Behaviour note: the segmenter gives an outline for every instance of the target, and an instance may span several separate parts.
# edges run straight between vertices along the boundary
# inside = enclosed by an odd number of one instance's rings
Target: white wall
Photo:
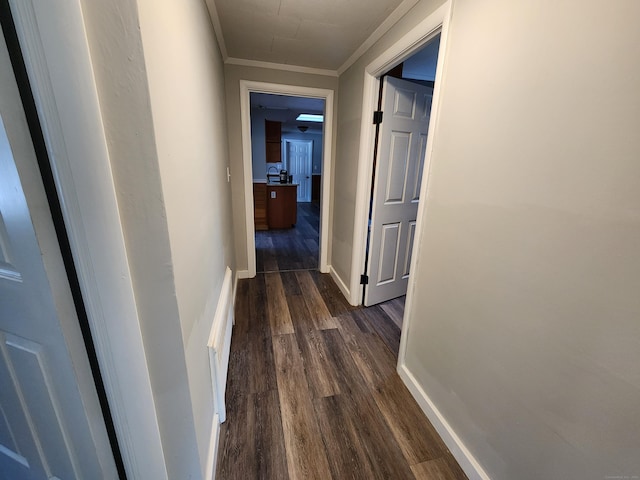
[[[180,317],[178,310],[173,262],[167,220],[166,202],[162,187],[147,75],[136,3],[129,0],[115,0],[111,2],[84,2],[83,7],[86,29],[112,169],[118,198],[118,203],[143,339],[167,470],[170,478],[178,478],[185,472],[196,473],[199,469],[198,446],[196,438]]]
[[[85,2],[83,8],[122,221],[160,429],[165,460],[169,478],[202,478],[207,458],[213,414],[207,342],[211,322],[227,265],[234,269],[230,195],[230,187],[226,180],[227,142],[223,66],[206,8],[200,0],[180,2],[141,0],[115,0],[111,2]]]
[[[177,2],[170,0],[139,0],[140,24],[148,76],[151,105],[169,233],[175,285],[193,411],[174,413],[194,422],[200,463],[203,471],[207,457],[213,412],[208,354],[206,344],[227,265],[234,269],[230,187],[227,178],[228,157],[223,64],[205,3],[200,0]],[[184,470],[177,478],[188,478],[189,471]]]
[[[423,232],[408,323],[406,366],[492,479],[540,479],[631,478],[640,474],[640,321],[640,161],[640,28],[640,2],[623,0],[614,3],[573,1],[556,2],[458,1],[454,3],[441,100],[441,115],[436,131]]]

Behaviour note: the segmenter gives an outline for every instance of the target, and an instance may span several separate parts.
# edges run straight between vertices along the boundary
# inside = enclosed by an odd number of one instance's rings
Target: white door
[[[0,479],[115,479],[117,474],[79,325],[28,129],[2,35],[0,35],[0,158]]]
[[[368,259],[368,283],[365,287],[365,305],[369,306],[406,294],[411,257],[415,232],[418,202],[423,169],[433,88],[386,76],[383,83],[383,118],[380,130],[374,183]]]
[[[286,150],[287,166],[289,173],[293,177],[292,182],[298,184],[297,193],[297,202],[311,202],[311,180],[312,158],[312,150],[313,142],[309,140],[285,140],[286,146]]]

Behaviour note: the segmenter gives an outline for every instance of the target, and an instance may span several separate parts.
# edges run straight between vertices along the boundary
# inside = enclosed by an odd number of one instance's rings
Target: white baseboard
[[[470,480],[490,480],[490,478],[477,461],[442,415],[429,397],[419,384],[413,375],[404,363],[398,366],[398,372],[404,383],[425,414],[441,437],[448,448]]]
[[[252,278],[250,274],[249,270],[238,270],[236,274],[237,278],[240,279]]]
[[[210,444],[206,467],[205,480],[215,480],[215,476],[216,472],[218,451],[219,446],[220,426],[219,418],[217,414],[214,414],[212,425],[210,440]]]
[[[329,265],[329,273],[334,281],[341,291],[347,300],[349,300],[351,295],[350,296],[350,291],[346,284],[345,283],[331,265],[330,267]]]

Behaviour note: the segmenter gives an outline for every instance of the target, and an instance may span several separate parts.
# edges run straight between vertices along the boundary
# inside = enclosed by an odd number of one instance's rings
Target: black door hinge
[[[374,111],[373,114],[373,123],[374,125],[378,125],[382,123],[383,113],[383,111]]]
[[[369,279],[368,275],[361,275],[360,282],[361,285],[367,285],[369,281]]]

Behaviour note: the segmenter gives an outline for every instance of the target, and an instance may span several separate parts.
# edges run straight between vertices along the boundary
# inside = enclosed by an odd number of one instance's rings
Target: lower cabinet
[[[253,186],[254,210],[254,220],[255,230],[268,230],[269,226],[267,216],[267,187],[266,183],[254,183]]]
[[[290,228],[296,225],[297,218],[297,184],[283,184],[281,185],[275,184],[267,186],[267,217],[269,229],[277,229]]]

